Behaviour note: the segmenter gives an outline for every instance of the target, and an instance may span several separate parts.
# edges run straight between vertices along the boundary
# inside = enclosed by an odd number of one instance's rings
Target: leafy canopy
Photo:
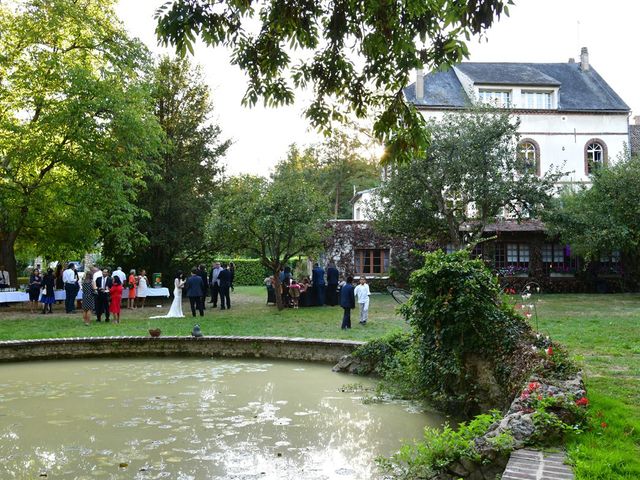
[[[405,102],[402,90],[408,83],[410,73],[417,68],[434,69],[457,63],[469,55],[464,38],[483,33],[508,7],[512,0],[469,0],[452,2],[447,0],[339,0],[247,1],[171,0],[156,11],[158,37],[163,44],[175,46],[180,53],[193,52],[193,45],[198,37],[208,46],[228,46],[233,52],[231,62],[246,72],[249,79],[243,103],[254,106],[261,98],[266,105],[275,106],[293,103],[295,89],[311,88],[315,98],[304,113],[314,127],[326,129],[335,121],[343,121],[348,114],[363,118],[369,116],[372,109],[378,117],[373,129],[376,137],[389,146],[387,160],[410,160],[429,144],[421,115]]]
[[[132,255],[123,257],[122,245],[118,243],[109,243],[104,247],[109,256],[122,259],[116,263],[144,266],[158,272],[167,272],[175,261],[192,264],[213,247],[204,240],[204,222],[213,207],[221,179],[222,167],[220,161],[232,142],[223,139],[220,126],[212,122],[213,106],[209,88],[206,84],[198,67],[192,67],[186,59],[173,59],[162,57],[154,71],[151,92],[155,115],[164,133],[163,151],[160,155],[149,160],[150,171],[144,178],[146,185],[135,204],[150,215],[139,216],[135,221],[136,227],[148,241],[136,248]]]
[[[313,185],[323,194],[334,219],[350,219],[352,215],[352,207],[350,200],[353,196],[354,190],[362,190],[371,188],[380,184],[379,166],[371,153],[367,151],[371,145],[364,142],[357,136],[342,130],[337,130],[331,137],[320,143],[301,150],[295,144],[291,145],[286,157],[275,166],[274,176],[285,176],[289,174],[300,175],[309,183]]]
[[[506,112],[480,108],[470,112],[445,115],[441,120],[431,119],[428,124],[432,137],[431,143],[424,156],[393,168],[393,172],[383,184],[374,207],[378,227],[384,231],[407,234],[424,241],[440,241],[460,245],[461,231],[465,232],[467,244],[480,236],[486,224],[494,220],[504,212],[518,219],[534,216],[544,204],[548,203],[560,174],[552,170],[539,177],[516,153],[518,123]]]
[[[571,245],[574,252],[588,259],[598,260],[601,254],[609,254],[614,250],[622,251],[637,258],[640,241],[640,170],[640,157],[626,155],[613,165],[599,170],[593,175],[591,187],[574,191],[567,188],[557,200],[552,208],[545,212],[544,219],[551,232],[560,235],[563,241]]]
[[[5,262],[13,263],[15,243],[37,247],[42,254],[80,253],[91,246],[101,234],[114,236],[124,242],[138,234],[131,220],[138,212],[133,202],[146,170],[146,159],[154,155],[159,145],[161,133],[150,107],[145,81],[150,63],[147,50],[139,43],[128,38],[113,10],[113,0],[79,2],[71,0],[30,0],[0,4],[0,230],[0,245]]]

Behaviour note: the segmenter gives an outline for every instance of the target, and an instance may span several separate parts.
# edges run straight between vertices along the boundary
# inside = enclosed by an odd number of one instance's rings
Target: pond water
[[[214,359],[94,359],[3,364],[0,369],[0,478],[95,479],[284,479],[376,479],[375,457],[395,452],[404,440],[419,439],[426,425],[442,425],[443,418],[402,402],[370,403],[362,400],[368,394],[348,386],[356,382],[370,389],[376,384],[370,379],[333,373],[326,364],[277,361]]]

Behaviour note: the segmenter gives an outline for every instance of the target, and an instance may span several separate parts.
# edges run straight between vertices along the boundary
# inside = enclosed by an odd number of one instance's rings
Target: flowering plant
[[[511,276],[519,274],[529,274],[529,268],[524,266],[509,265],[502,268],[498,268],[496,272],[498,276]]]

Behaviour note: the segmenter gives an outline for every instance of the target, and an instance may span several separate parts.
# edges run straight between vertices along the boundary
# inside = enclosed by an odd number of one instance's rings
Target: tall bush
[[[492,403],[496,406],[509,401],[509,377],[511,372],[506,368],[507,359],[514,350],[520,337],[530,330],[524,319],[515,313],[512,308],[504,303],[497,280],[480,260],[470,259],[468,251],[464,250],[450,254],[441,251],[425,254],[425,265],[411,275],[412,298],[401,309],[402,314],[415,330],[419,361],[418,380],[430,403],[444,411],[467,415],[478,412],[483,404]]]

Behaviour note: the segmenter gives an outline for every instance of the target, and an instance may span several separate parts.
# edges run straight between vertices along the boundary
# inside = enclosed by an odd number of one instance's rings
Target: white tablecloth
[[[12,292],[0,292],[0,303],[19,302],[25,302],[29,301],[29,294],[25,292],[16,291]],[[147,288],[147,297],[169,297],[169,292],[168,288],[163,287],[161,288]],[[56,300],[61,301],[66,300],[66,294],[64,290],[54,290]],[[123,300],[128,298],[129,289],[125,289],[123,292]],[[76,300],[82,300],[82,293],[81,289],[76,297]]]
[[[19,291],[12,292],[0,292],[0,303],[19,302],[25,302],[29,301],[29,297],[28,293],[23,292]]]

